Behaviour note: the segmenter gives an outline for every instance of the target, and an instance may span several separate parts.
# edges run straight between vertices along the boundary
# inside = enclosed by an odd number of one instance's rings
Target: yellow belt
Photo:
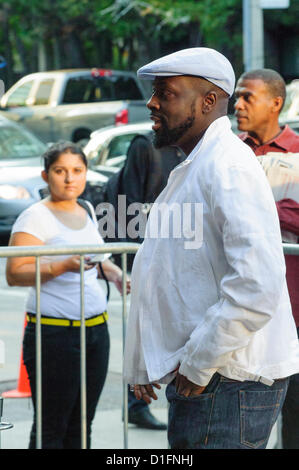
[[[47,325],[60,326],[69,326],[80,327],[81,325],[81,320],[75,320],[63,319],[41,316],[41,324]],[[108,320],[108,315],[106,311],[98,315],[85,320],[85,326],[88,327],[96,326],[105,322]],[[36,323],[37,321],[35,315],[29,314],[27,313],[26,317],[28,322]]]

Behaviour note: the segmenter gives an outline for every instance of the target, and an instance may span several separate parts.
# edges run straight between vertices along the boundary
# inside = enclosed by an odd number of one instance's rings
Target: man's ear
[[[283,98],[279,96],[273,98],[273,103],[272,108],[273,112],[278,113],[280,112],[283,106]]]
[[[216,92],[212,90],[213,91],[209,91],[205,96],[203,100],[202,107],[203,114],[206,114],[212,111],[214,108],[216,104],[217,100],[217,94]]]
[[[41,173],[42,178],[47,184],[48,182],[48,175],[46,171],[44,169]]]

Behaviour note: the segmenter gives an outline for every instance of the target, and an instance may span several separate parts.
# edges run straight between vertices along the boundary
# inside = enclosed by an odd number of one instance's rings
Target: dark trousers
[[[215,373],[202,394],[197,397],[187,398],[176,393],[174,380],[167,386],[166,395],[170,405],[169,412],[168,437],[171,449],[262,449],[266,448],[272,428],[276,421],[286,395],[289,379],[276,380],[271,387],[258,382],[248,381],[241,382],[229,379]]]
[[[42,325],[42,449],[79,449],[81,445],[81,413],[80,390],[80,327],[70,327]],[[91,424],[95,414],[96,408],[107,374],[109,354],[109,336],[107,323],[91,327],[86,327],[86,346],[87,434],[87,445],[90,449],[91,431]],[[29,448],[36,448],[36,375],[35,352],[35,327],[34,323],[28,323],[25,332],[23,346],[23,353],[24,361],[29,377],[34,408],[34,420],[31,432]]]
[[[299,449],[299,374],[294,374],[296,375],[291,376],[287,393],[285,401],[282,410],[282,433],[283,449]],[[299,328],[297,328],[298,336],[299,338]]]

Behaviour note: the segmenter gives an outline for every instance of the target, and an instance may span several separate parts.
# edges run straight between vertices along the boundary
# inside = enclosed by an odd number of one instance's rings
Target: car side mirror
[[[30,97],[25,100],[26,106],[34,106],[36,103],[36,98],[34,97]]]
[[[0,100],[0,110],[5,111],[8,109],[8,108],[5,101],[4,100]]]

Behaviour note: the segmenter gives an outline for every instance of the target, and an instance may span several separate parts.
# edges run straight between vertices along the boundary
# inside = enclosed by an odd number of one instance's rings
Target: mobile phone
[[[99,262],[102,262],[103,260],[103,255],[99,254],[95,254],[97,255],[90,255],[86,261],[87,264],[95,264]]]

